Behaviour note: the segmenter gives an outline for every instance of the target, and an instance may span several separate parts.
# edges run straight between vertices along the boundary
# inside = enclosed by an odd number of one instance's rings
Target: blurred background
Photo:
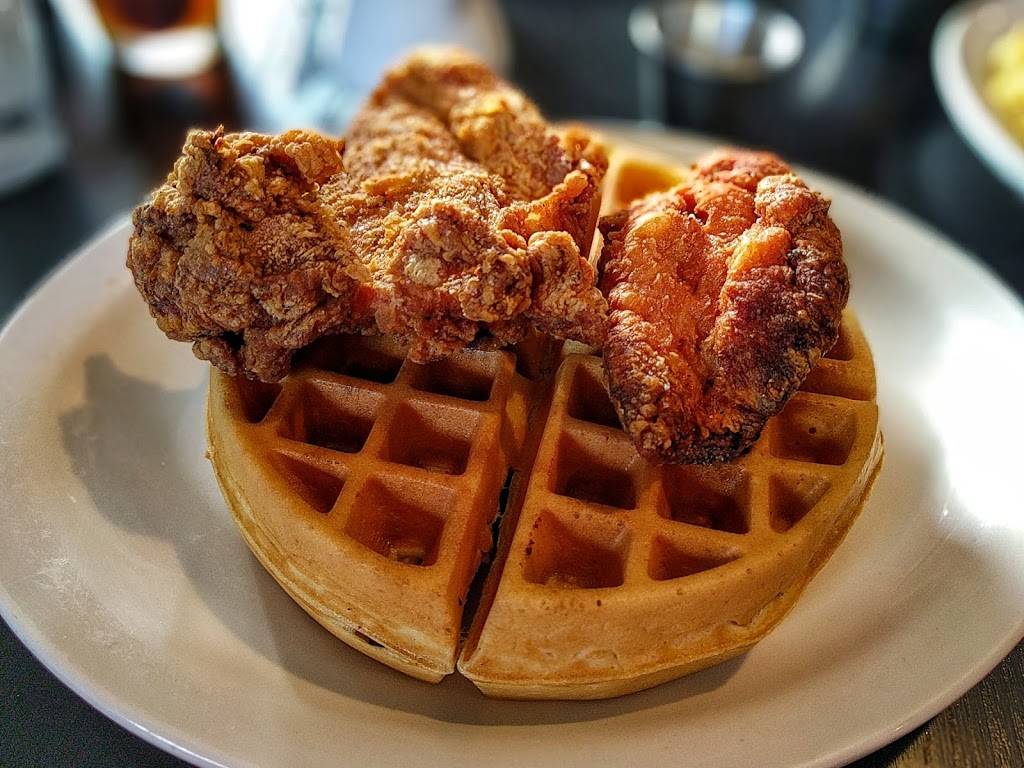
[[[490,63],[525,88],[549,116],[645,120],[778,150],[790,159],[831,172],[880,194],[919,215],[984,259],[1015,286],[1024,279],[1024,204],[957,132],[940,102],[929,56],[938,21],[953,4],[947,0],[700,0],[647,4],[619,0],[81,0],[0,0],[0,253],[4,259],[28,262],[21,271],[8,266],[0,290],[0,307],[20,296],[39,275],[38,264],[59,258],[112,218],[134,206],[167,172],[191,124],[273,131],[301,125],[339,133],[385,66],[410,45],[423,41],[457,42],[482,54]],[[41,236],[40,222],[52,223],[59,215],[60,227]]]
[[[530,93],[549,117],[644,121],[777,150],[789,159],[844,178],[912,212],[978,256],[1020,293],[1024,285],[1024,150],[1013,136],[1013,119],[1024,122],[1024,27],[1012,25],[1024,16],[1021,2],[956,5],[948,0],[682,0],[655,4],[613,0],[0,0],[0,321],[7,316],[35,282],[66,254],[140,201],[168,172],[189,125],[273,131],[302,126],[340,133],[385,66],[415,42],[455,42],[475,51]],[[64,764],[85,765],[156,764],[157,754],[129,737],[112,742],[113,725],[89,742],[97,717],[49,678],[0,624],[0,764]],[[40,708],[52,720],[82,720],[70,743],[34,726]],[[1020,687],[1021,648],[1014,672],[1004,665],[1002,686]],[[988,83],[997,64],[1007,69],[997,97]],[[870,764],[889,765],[895,751]]]

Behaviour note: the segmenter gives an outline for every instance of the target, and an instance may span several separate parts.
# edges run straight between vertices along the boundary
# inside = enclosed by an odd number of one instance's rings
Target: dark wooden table
[[[65,56],[58,56],[59,103],[65,117],[70,149],[67,161],[44,178],[0,200],[0,320],[4,319],[31,288],[58,261],[115,217],[129,210],[166,172],[188,124],[243,123],[224,69],[179,85],[134,82],[112,76],[109,119],[97,126],[90,94],[82,93]],[[939,109],[921,51],[901,44],[892,52],[879,54],[875,45],[865,53],[876,74],[917,94],[909,108],[872,113],[862,135],[848,137],[845,152],[812,139],[821,125],[793,126],[794,134],[761,143],[782,144],[790,156],[848,178],[907,208],[974,252],[1020,293],[1024,290],[1024,204],[1000,185],[965,146]],[[582,114],[636,117],[636,61],[624,32],[630,4],[624,0],[589,7],[590,27],[586,35],[572,35],[582,4],[518,0],[506,3],[518,61],[515,76],[551,115],[561,116]],[[0,623],[0,766],[180,766],[184,764],[114,725],[62,685],[27,652],[6,626]],[[973,690],[934,719],[902,739],[855,764],[859,768],[938,766],[1024,767],[1024,648],[1022,644]],[[757,134],[697,122],[686,127],[734,134],[735,139],[757,143]],[[51,35],[51,44],[60,50],[59,37]],[[919,31],[926,40],[930,22]]]

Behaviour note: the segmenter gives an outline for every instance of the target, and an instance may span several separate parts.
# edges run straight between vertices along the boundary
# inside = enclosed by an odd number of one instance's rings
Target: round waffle
[[[465,596],[483,556],[491,549],[490,527],[511,457],[520,454],[533,382],[516,371],[517,356],[507,352],[469,352],[428,366],[407,362],[403,348],[386,337],[339,336],[318,342],[305,354],[296,371],[279,385],[268,385],[212,371],[208,403],[209,455],[225,497],[249,546],[282,587],[320,623],[351,646],[405,673],[434,683],[454,670]]]
[[[742,460],[705,467],[656,467],[642,460],[619,425],[606,391],[600,357],[572,343],[560,350],[536,337],[508,352],[468,352],[427,366],[410,363],[399,345],[386,338],[338,337],[315,344],[281,385],[264,385],[212,372],[208,410],[210,454],[221,488],[250,547],[283,588],[321,624],[353,647],[405,673],[434,682],[458,668],[488,695],[522,698],[602,698],[646,688],[736,655],[764,636],[781,618],[842,539],[869,491],[882,457],[871,352],[852,314],[846,313],[838,343]],[[605,183],[605,210],[616,210],[642,194],[667,188],[681,177],[669,164],[619,148]],[[464,610],[475,573],[492,547],[492,522],[504,508],[496,552],[460,656]]]

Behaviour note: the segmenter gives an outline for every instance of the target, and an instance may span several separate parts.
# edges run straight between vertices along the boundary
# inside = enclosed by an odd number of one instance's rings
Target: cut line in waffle
[[[497,499],[509,467],[524,441],[532,381],[516,371],[516,356],[509,352],[467,352],[437,363],[421,365],[405,361],[403,347],[384,337],[336,337],[313,346],[295,372],[276,386],[211,373],[209,416],[210,455],[220,482],[245,538],[266,568],[301,605],[333,633],[363,652],[420,679],[436,681],[454,670],[464,598],[482,557],[492,548],[489,527],[497,512]]]
[[[654,466],[640,458],[628,436],[612,421],[613,409],[600,385],[604,378],[599,357],[570,353],[560,367],[543,435],[506,558],[475,621],[458,668],[487,694],[515,698],[601,698],[636,691],[723,660],[746,650],[778,622],[845,533],[867,495],[882,453],[871,371],[870,353],[852,315],[843,319],[849,360],[831,360],[768,426],[752,451],[738,461],[708,466]]]
[[[509,352],[469,352],[425,366],[407,362],[402,347],[388,338],[338,337],[316,344],[301,356],[296,371],[277,386],[211,375],[208,420],[213,466],[244,537],[266,568],[306,611],[349,645],[405,673],[434,682],[458,668],[488,695],[521,698],[600,698],[646,688],[743,652],[774,626],[839,543],[870,490],[882,453],[871,352],[852,314],[846,313],[839,341],[780,414],[771,420],[753,450],[739,461],[705,467],[656,467],[639,458],[608,398],[601,358],[585,347],[532,337]],[[684,175],[663,162],[621,148],[613,152],[602,209],[606,212],[676,183]],[[464,645],[461,632],[470,585],[480,565],[489,570]],[[505,508],[495,549],[490,531],[502,499]]]

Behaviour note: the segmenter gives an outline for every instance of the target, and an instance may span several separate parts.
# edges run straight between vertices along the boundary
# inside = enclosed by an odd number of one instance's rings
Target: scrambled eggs
[[[1024,145],[1024,22],[1019,22],[992,45],[988,53],[988,73],[985,85],[985,96],[1011,134]]]

